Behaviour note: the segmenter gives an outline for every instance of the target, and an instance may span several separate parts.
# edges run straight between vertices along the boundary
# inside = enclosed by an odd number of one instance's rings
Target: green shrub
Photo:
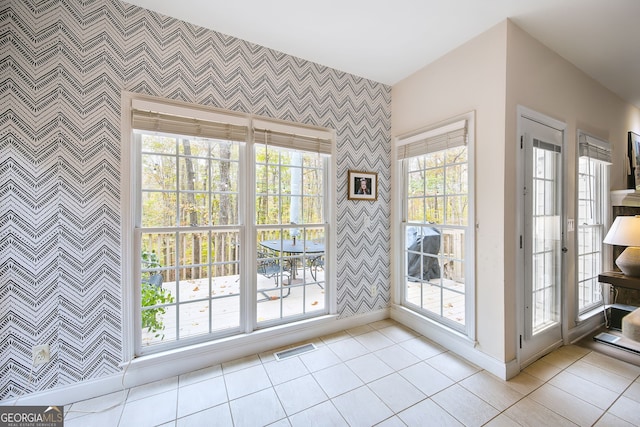
[[[149,283],[143,282],[142,285],[142,307],[154,306],[160,304],[173,303],[174,299],[169,290],[154,285]],[[156,308],[147,309],[142,311],[142,328],[147,328],[150,333],[155,333],[155,337],[161,336],[160,331],[164,330],[165,327],[161,318],[158,318],[158,316],[166,313],[166,307],[154,307]],[[164,334],[162,334],[162,339],[164,338]]]
[[[155,307],[155,306],[174,302],[174,298],[168,290],[149,282],[154,275],[148,272],[143,274],[143,280],[141,286],[141,307],[154,307],[146,310],[142,309],[142,329],[147,328],[149,332],[154,333],[156,337],[160,337],[164,340],[164,335],[159,332],[165,329],[162,319],[157,317],[166,313],[166,307]],[[155,252],[142,251],[142,265],[146,268],[157,268],[162,267]]]

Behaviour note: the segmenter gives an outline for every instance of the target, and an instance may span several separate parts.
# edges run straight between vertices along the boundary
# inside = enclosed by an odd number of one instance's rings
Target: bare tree
[[[186,187],[188,191],[186,194],[186,199],[187,203],[185,208],[187,212],[183,212],[189,217],[189,226],[194,226],[198,225],[198,215],[194,193],[196,176],[191,155],[191,149],[190,140],[187,138],[183,138],[182,140],[186,170]],[[201,242],[200,236],[196,233],[192,233],[192,242],[193,251],[191,260],[193,264],[200,264]],[[201,275],[201,267],[192,267],[190,270],[191,273],[189,278],[194,279],[199,279]]]

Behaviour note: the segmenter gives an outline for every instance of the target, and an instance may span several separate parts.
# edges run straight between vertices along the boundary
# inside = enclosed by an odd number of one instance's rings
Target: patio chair
[[[142,279],[142,283],[147,283],[155,287],[160,288],[162,287],[163,281],[163,277],[161,273],[156,273],[151,275],[147,278]]]
[[[309,270],[314,281],[317,280],[317,273],[318,269],[320,269],[324,270],[324,255],[318,255],[309,259]],[[318,286],[323,289],[323,286],[319,283],[318,282]]]
[[[280,277],[282,277],[282,285],[289,286],[291,281],[289,269],[282,265],[280,263],[277,258],[275,258],[267,252],[262,251],[258,251],[257,256],[257,273],[267,278],[273,278],[275,282],[276,287],[279,287]],[[280,298],[285,298],[289,296],[291,289],[287,288],[286,295],[275,297],[273,298],[264,291],[259,291],[265,298],[265,300],[270,300]]]

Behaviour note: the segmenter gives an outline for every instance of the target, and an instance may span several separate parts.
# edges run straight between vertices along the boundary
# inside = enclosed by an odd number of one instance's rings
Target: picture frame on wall
[[[352,170],[348,170],[348,200],[366,200],[375,201],[378,197],[378,176],[377,172],[368,172]]]
[[[632,189],[640,190],[640,135],[630,131],[628,133],[628,153],[630,165],[630,177],[628,187]]]

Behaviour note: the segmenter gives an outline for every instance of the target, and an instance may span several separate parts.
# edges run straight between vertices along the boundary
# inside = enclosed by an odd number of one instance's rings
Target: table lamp
[[[635,277],[640,277],[640,216],[618,216],[615,220],[602,243],[621,246],[627,246],[627,248],[620,254],[616,260],[616,264],[625,275]]]

